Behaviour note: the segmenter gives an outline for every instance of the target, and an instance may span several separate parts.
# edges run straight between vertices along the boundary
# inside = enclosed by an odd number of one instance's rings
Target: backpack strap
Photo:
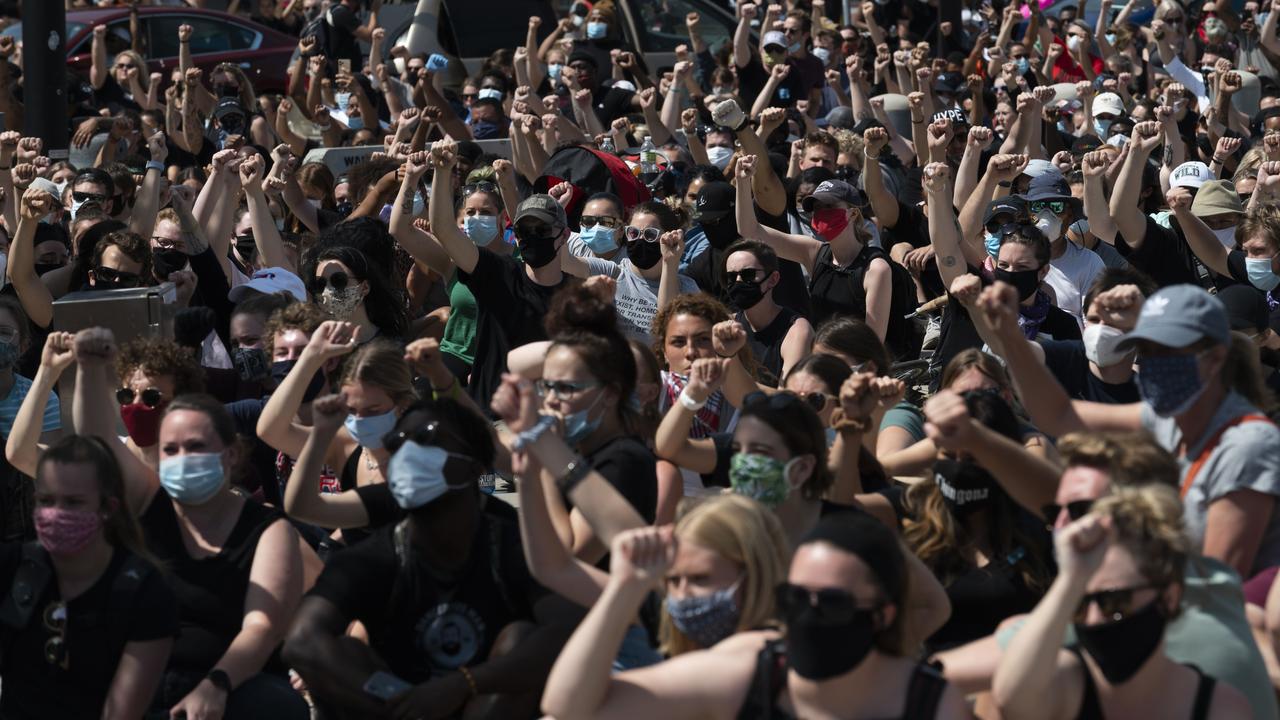
[[[38,542],[34,541],[23,544],[20,562],[10,591],[0,605],[0,624],[7,628],[18,630],[26,627],[30,621],[40,597],[42,597],[53,578],[53,571],[46,552]]]
[[[1211,438],[1188,470],[1180,489],[1180,497],[1185,499],[1195,479],[1219,443],[1222,437],[1228,430],[1241,424],[1252,422],[1263,422],[1275,425],[1267,416],[1255,413],[1240,416],[1223,425]]]
[[[909,684],[906,704],[902,716],[903,720],[931,720],[935,717],[937,708],[948,684],[941,672],[940,665],[928,663],[920,663],[916,667]]]
[[[514,600],[503,577],[502,549],[503,547],[502,524],[491,518],[486,518],[485,521],[488,527],[490,564],[490,570],[492,578],[499,591],[500,596],[506,608],[514,614],[519,614],[515,611],[519,606]]]
[[[121,625],[120,631],[126,630],[123,626],[127,621],[131,609],[137,605],[135,601],[144,581],[155,569],[141,558],[132,553],[128,554],[112,581],[107,603],[104,607],[88,611],[83,614],[81,622],[86,626],[96,626],[100,624]]]
[[[1192,720],[1207,720],[1210,708],[1216,687],[1216,678],[1205,674],[1196,666],[1190,665],[1191,669],[1195,670],[1199,677],[1199,681],[1191,715]]]
[[[785,685],[786,670],[785,661],[785,640],[777,639],[766,642],[757,655],[757,666],[743,706],[737,716],[741,720],[768,720],[773,717],[778,695]]]

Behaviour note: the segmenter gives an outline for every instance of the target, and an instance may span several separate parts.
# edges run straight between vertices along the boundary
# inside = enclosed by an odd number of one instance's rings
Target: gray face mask
[[[346,320],[360,304],[363,298],[357,285],[351,285],[340,290],[336,290],[332,286],[326,287],[321,295],[320,306],[336,320]]]

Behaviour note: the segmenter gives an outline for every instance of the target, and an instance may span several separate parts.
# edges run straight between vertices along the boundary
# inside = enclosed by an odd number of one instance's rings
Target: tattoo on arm
[[[1173,157],[1173,149],[1170,144],[1166,143],[1163,153],[1163,164],[1167,166],[1171,165]]]
[[[403,198],[402,201],[402,212],[412,215],[412,208],[413,210],[415,192],[413,188],[409,187],[402,191]]]
[[[946,255],[941,258],[940,261],[944,267],[952,267],[956,265],[957,261],[955,257],[951,255]]]

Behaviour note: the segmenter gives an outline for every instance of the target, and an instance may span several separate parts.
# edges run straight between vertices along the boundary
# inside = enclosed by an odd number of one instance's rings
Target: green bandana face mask
[[[771,509],[775,509],[785,501],[791,489],[787,479],[791,465],[800,458],[794,458],[786,463],[764,455],[741,453],[732,456],[729,475],[733,492],[755,499]]]

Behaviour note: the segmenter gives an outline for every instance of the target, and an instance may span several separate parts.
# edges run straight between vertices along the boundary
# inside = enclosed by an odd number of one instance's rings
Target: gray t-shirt
[[[615,305],[619,319],[619,328],[628,339],[635,339],[649,346],[654,342],[650,332],[652,322],[658,310],[657,297],[660,280],[647,280],[636,272],[630,260],[625,258],[618,263],[593,257],[585,257],[591,275],[605,275],[616,279]],[[678,274],[680,294],[696,293],[699,289],[695,281],[687,276]]]
[[[1187,531],[1196,548],[1202,548],[1210,504],[1231,492],[1249,490],[1280,497],[1280,429],[1270,422],[1252,421],[1237,424],[1223,433],[1183,499]],[[1178,459],[1182,480],[1206,446],[1227,423],[1243,415],[1261,413],[1240,395],[1230,391],[1214,414],[1201,439]],[[1264,569],[1280,564],[1280,513],[1272,512],[1248,577]],[[1174,418],[1160,418],[1145,403],[1142,409],[1142,424],[1163,448],[1174,454],[1183,438]]]

